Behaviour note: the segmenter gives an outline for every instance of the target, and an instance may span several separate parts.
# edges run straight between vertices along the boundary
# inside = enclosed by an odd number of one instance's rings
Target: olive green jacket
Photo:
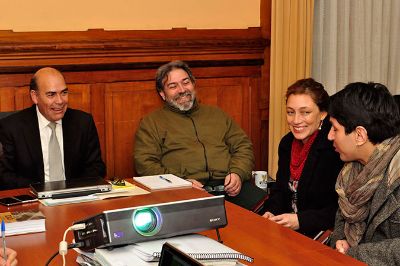
[[[241,177],[242,181],[250,179],[254,164],[254,157],[251,142],[243,130],[225,113],[219,108],[195,103],[194,107],[188,111],[180,111],[166,104],[161,108],[143,118],[137,131],[135,140],[134,157],[135,169],[139,176],[171,173],[184,178],[196,179],[204,184],[210,179],[224,179],[228,173],[236,173]]]

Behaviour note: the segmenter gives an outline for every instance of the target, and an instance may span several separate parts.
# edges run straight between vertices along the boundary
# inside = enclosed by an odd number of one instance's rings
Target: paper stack
[[[38,232],[42,232],[46,230],[45,225],[45,217],[42,212],[37,209],[32,209],[30,210],[20,211],[6,212],[0,213],[0,220],[4,220],[6,224],[6,236],[13,235],[31,233]]]
[[[102,249],[95,249],[95,257],[98,262],[105,266],[112,265],[137,266],[140,265],[153,265],[151,263],[159,260],[163,244],[167,242],[196,259],[201,259],[201,263],[205,265],[237,265],[239,259],[246,259],[250,261],[252,259],[212,239],[202,235],[196,234],[191,234],[189,235],[179,236],[165,239],[143,242],[112,249],[114,250]]]

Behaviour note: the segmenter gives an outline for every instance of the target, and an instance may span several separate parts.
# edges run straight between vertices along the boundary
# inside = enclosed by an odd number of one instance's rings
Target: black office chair
[[[8,116],[17,112],[18,111],[7,111],[5,112],[0,112],[0,119],[2,119]]]
[[[0,112],[0,119],[2,119],[8,116],[17,112],[18,111],[8,111],[6,112]],[[3,154],[3,148],[1,142],[0,145],[0,158]]]
[[[334,229],[328,229],[324,231],[321,231],[318,235],[314,237],[314,240],[323,244],[328,245],[328,243],[330,239],[332,232],[333,234],[332,230]]]
[[[251,180],[243,182],[240,194],[238,196],[232,197],[225,195],[226,199],[231,202],[244,208],[256,213],[259,213],[268,197],[268,195],[267,191],[263,190],[256,186],[255,186],[253,181]]]

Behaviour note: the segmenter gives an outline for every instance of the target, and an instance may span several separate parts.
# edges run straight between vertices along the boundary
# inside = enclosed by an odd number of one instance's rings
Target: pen
[[[5,261],[7,261],[6,245],[5,234],[5,224],[4,220],[2,220],[1,227],[1,232],[3,243],[3,256]]]
[[[172,183],[172,181],[162,176],[159,176],[159,178],[166,181],[170,183]]]

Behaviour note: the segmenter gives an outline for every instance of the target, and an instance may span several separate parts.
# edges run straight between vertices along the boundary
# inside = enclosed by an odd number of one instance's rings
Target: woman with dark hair
[[[348,85],[332,97],[332,104],[329,111],[332,128],[328,136],[332,141],[342,160],[346,162],[337,179],[336,190],[339,196],[339,209],[337,213],[334,230],[332,235],[331,246],[341,253],[347,254],[370,265],[400,265],[400,259],[400,153],[400,117],[398,108],[393,97],[384,85],[377,83],[368,83],[356,82]]]
[[[400,95],[393,95],[393,97],[400,111]]]
[[[279,145],[279,156],[277,177],[275,187],[271,190],[271,194],[265,206],[266,212],[263,217],[311,237],[326,229],[333,228],[335,215],[337,208],[337,195],[335,191],[335,184],[337,176],[343,164],[334,150],[332,144],[327,138],[331,125],[327,116],[329,104],[329,97],[322,84],[310,78],[297,81],[288,88],[286,95],[286,106],[287,120],[290,132],[283,137]]]

